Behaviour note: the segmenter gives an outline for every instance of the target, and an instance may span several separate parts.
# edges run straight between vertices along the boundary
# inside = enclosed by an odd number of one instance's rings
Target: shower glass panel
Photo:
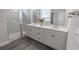
[[[19,14],[19,10],[15,9],[8,9],[7,11],[6,9],[7,19],[7,25],[9,37],[9,40],[12,41],[17,39],[21,37],[20,32],[20,25]]]

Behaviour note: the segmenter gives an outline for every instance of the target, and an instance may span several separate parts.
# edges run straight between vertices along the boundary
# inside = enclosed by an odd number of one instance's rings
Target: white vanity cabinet
[[[51,29],[47,27],[39,26],[38,24],[38,26],[30,24],[28,24],[27,27],[27,36],[28,36],[34,39],[35,40],[36,40],[44,44],[56,49],[61,49],[59,50],[65,49],[66,45],[67,33],[68,32],[62,31],[58,30],[60,31],[53,29]]]

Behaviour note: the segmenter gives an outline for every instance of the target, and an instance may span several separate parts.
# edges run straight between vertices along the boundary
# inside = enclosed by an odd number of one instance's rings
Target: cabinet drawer
[[[36,27],[36,33],[41,33],[42,29],[43,28]]]
[[[36,31],[35,29],[36,33],[35,32],[36,37],[36,40],[40,41],[41,43],[43,39],[43,35],[42,28],[36,27]]]

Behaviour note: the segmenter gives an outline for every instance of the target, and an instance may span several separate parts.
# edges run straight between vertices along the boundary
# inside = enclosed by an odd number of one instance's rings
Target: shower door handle
[[[22,36],[23,35],[22,32],[22,24],[20,24],[20,35]]]

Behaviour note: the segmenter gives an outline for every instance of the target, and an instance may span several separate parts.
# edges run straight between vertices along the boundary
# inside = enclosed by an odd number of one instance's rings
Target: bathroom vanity
[[[65,28],[52,26],[42,26],[34,24],[26,24],[26,28],[27,36],[33,38],[33,39],[42,43],[53,48],[61,50],[66,48],[67,32],[67,29]]]

